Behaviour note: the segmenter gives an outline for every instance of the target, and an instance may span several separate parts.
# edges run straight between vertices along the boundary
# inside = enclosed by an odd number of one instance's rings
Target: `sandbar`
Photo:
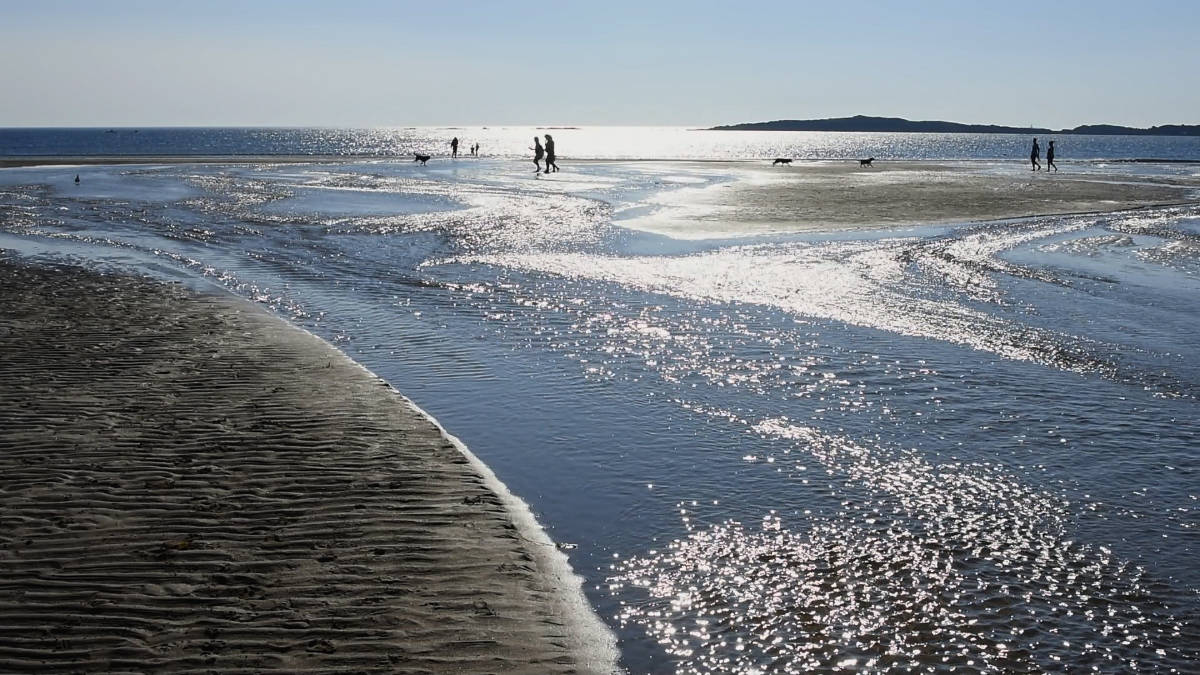
[[[0,168],[32,167],[39,166],[161,164],[285,164],[308,163],[349,163],[359,161],[411,161],[411,156],[339,155],[251,155],[222,154],[218,155],[91,155],[69,156],[57,155],[35,156],[0,156]]]
[[[393,388],[328,344],[243,300],[128,276],[100,274],[75,267],[24,264],[0,254],[0,637],[0,672],[131,672],[610,673],[616,669],[612,635],[588,609],[564,557],[471,454]]]
[[[680,238],[713,238],[749,234],[784,234],[987,221],[1046,215],[1111,211],[1159,205],[1188,203],[1200,200],[1200,176],[1153,176],[1063,170],[1050,174],[994,163],[877,162],[871,167],[859,167],[857,162],[804,162],[790,166],[742,163],[695,163],[693,170],[727,175],[734,179],[714,185],[667,190],[651,198],[654,211],[621,221],[624,226]]]

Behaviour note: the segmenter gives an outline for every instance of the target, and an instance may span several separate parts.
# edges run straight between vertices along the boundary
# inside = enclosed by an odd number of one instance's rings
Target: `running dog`
[[[792,163],[792,159],[788,158],[775,158],[771,166],[782,164],[789,165]]]
[[[420,162],[422,166],[427,164],[425,163],[432,157],[428,155],[423,155],[414,153],[414,158],[415,156],[414,162]]]
[[[859,160],[860,164],[860,167],[872,166],[872,163],[874,159],[873,157],[871,158]]]

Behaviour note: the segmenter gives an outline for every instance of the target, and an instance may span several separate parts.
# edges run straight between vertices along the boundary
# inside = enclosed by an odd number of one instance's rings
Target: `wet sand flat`
[[[683,238],[711,238],[737,233],[757,234],[826,231],[995,220],[1030,216],[1105,211],[1196,201],[1200,179],[1185,177],[1159,178],[1072,172],[1066,168],[1055,174],[1017,170],[998,172],[992,167],[975,169],[969,165],[909,161],[905,162],[878,162],[872,167],[859,167],[856,162],[816,162],[782,166],[706,163],[694,165],[699,171],[728,171],[736,180],[703,188],[684,188],[663,193],[653,200],[659,210],[624,222],[626,226]]]
[[[0,262],[0,672],[202,672],[583,673],[611,671],[604,645],[571,611],[571,585],[550,568],[551,543],[534,539],[482,472],[439,428],[390,387],[320,340],[244,302],[129,277],[101,275],[68,267],[37,267]]]
[[[56,155],[52,156],[0,156],[0,168],[32,167],[37,166],[69,166],[164,164],[259,164],[338,163],[382,160],[411,161],[411,157],[402,157],[339,155],[93,155],[65,156]]]

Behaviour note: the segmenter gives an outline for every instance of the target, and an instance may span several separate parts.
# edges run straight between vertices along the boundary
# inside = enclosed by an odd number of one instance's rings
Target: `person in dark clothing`
[[[1048,172],[1052,168],[1057,173],[1057,168],[1054,163],[1055,151],[1055,141],[1051,140],[1048,144],[1046,156],[1047,164],[1046,168]]]
[[[552,170],[556,172],[559,170],[555,162],[556,158],[554,141],[550,134],[545,134],[546,168],[546,172],[548,173]]]
[[[452,152],[452,158],[456,158],[457,156],[459,141],[456,136],[451,140],[450,144]]]
[[[1031,164],[1032,166],[1031,171],[1036,171],[1041,169],[1040,161],[1040,148],[1037,139],[1034,137],[1030,158]]]
[[[535,177],[542,172],[541,161],[544,155],[544,150],[539,138],[535,135],[534,139],[535,145],[531,149],[534,151]]]

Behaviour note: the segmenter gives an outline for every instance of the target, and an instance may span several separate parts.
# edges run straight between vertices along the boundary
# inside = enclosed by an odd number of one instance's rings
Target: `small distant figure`
[[[552,170],[556,172],[559,171],[556,161],[555,148],[554,141],[550,135],[546,133],[545,137],[546,167],[545,172],[548,173]]]
[[[1037,138],[1034,138],[1030,158],[1032,168],[1031,171],[1037,171],[1041,169],[1040,158],[1040,149]]]
[[[536,177],[542,172],[541,161],[544,155],[544,150],[539,138],[535,135],[534,139],[535,145],[530,149],[534,151],[535,177]]]
[[[452,152],[452,159],[457,157],[459,141],[457,137],[453,137],[450,143],[451,148]]]
[[[772,164],[772,166],[781,164],[790,165],[793,160],[789,158],[775,158]]]
[[[860,167],[869,167],[873,165],[874,158],[872,157],[867,159],[860,159],[859,161]]]
[[[419,162],[422,166],[426,165],[426,162],[430,159],[430,155],[425,155],[414,153],[414,158],[415,156],[414,162]]]
[[[1049,141],[1046,156],[1047,165],[1045,170],[1050,171],[1052,168],[1057,173],[1057,168],[1054,162],[1055,152],[1055,141]]]
[[[77,173],[74,179],[74,183],[78,185],[81,181],[80,182],[80,177]]]

